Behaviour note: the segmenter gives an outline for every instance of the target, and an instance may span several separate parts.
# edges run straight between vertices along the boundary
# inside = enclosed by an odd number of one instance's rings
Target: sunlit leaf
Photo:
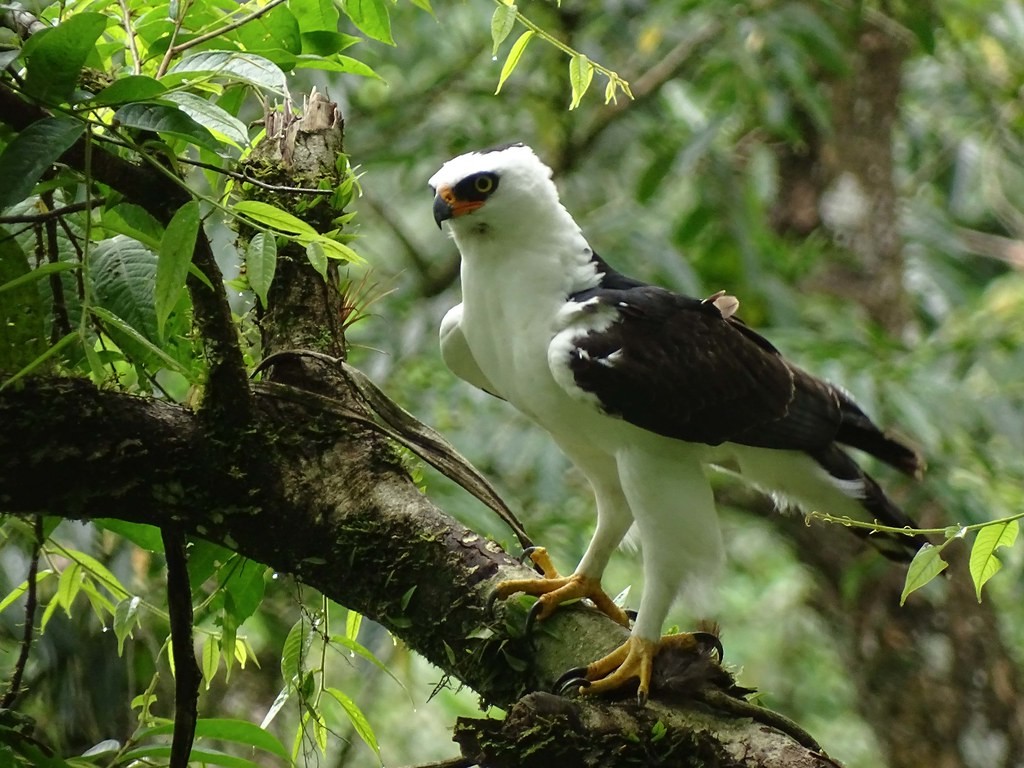
[[[69,617],[71,613],[71,607],[76,596],[82,588],[83,572],[82,567],[76,562],[71,562],[61,573],[58,582],[56,600]]]
[[[1016,541],[1019,530],[1019,524],[1017,520],[1012,520],[1007,522],[995,523],[981,528],[978,532],[971,550],[969,565],[972,578],[975,586],[977,599],[981,602],[981,592],[984,585],[1001,569],[1002,564],[995,553],[999,548],[1012,546]]]
[[[594,66],[584,54],[576,54],[569,61],[569,75],[572,92],[572,100],[570,106],[570,110],[577,108],[590,85],[594,74]]]
[[[500,74],[498,83],[495,94],[499,93],[505,81],[512,74],[530,41],[534,36],[533,30],[526,30],[516,41],[513,45],[505,61]]]
[[[209,690],[212,682],[215,677],[219,667],[221,653],[220,652],[220,642],[218,638],[212,636],[207,638],[202,648],[200,665],[206,689]]]
[[[198,75],[219,78],[234,82],[245,83],[266,89],[282,96],[287,94],[287,82],[284,72],[270,60],[252,53],[213,50],[199,52],[182,60],[170,69],[162,82],[175,84],[187,79],[193,79]]]
[[[165,99],[174,102],[186,114],[196,122],[216,134],[222,136],[239,148],[247,146],[249,142],[247,128],[243,123],[216,104],[209,100],[188,92],[177,92],[167,95]]]
[[[234,205],[234,212],[245,216],[253,221],[286,234],[295,235],[306,235],[312,237],[318,237],[318,233],[308,224],[278,207],[261,201],[243,200]]]
[[[371,38],[390,45],[394,45],[391,29],[390,18],[385,0],[345,0],[343,7],[346,13],[358,29]]]
[[[9,592],[0,602],[0,614],[26,593],[28,589],[28,581],[26,580]],[[54,575],[53,571],[49,569],[45,569],[37,572],[35,580],[36,586],[45,580]]]
[[[496,56],[500,46],[511,32],[514,27],[518,13],[517,5],[512,4],[501,4],[495,10],[491,20],[492,55]]]
[[[909,566],[903,591],[900,600],[900,606],[904,604],[909,595],[927,584],[948,567],[948,563],[941,558],[941,552],[944,545],[936,546],[925,544],[915,555]]]
[[[332,696],[342,707],[352,723],[354,728],[360,737],[375,753],[379,758],[380,750],[374,732],[365,716],[353,700],[337,688],[329,687],[324,691]]]
[[[138,616],[141,600],[137,595],[122,600],[118,603],[114,612],[113,628],[118,644],[118,655],[123,656],[124,640],[131,635],[132,631],[139,621]]]
[[[153,78],[143,75],[130,75],[116,80],[87,102],[89,107],[114,106],[130,103],[150,100],[166,92],[167,87]]]

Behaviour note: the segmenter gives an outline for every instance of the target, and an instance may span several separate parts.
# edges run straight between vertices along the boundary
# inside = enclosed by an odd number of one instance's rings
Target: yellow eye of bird
[[[488,176],[478,176],[474,182],[474,187],[477,192],[483,194],[490,193],[494,187],[494,183],[492,178]]]

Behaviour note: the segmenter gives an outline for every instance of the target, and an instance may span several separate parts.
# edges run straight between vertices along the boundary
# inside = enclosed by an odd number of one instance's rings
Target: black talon
[[[720,664],[724,659],[724,650],[720,639],[712,633],[700,631],[691,633],[697,644],[699,652],[704,652],[709,645],[709,650],[715,652],[718,658]]]
[[[524,634],[528,636],[532,634],[533,628],[538,615],[543,608],[543,604],[539,599],[529,610],[526,620]]]
[[[648,696],[647,692],[638,689],[637,696],[637,706],[640,708],[644,708],[648,700]]]
[[[631,623],[635,622],[638,615],[638,611],[631,609],[624,609],[624,611]]]
[[[530,564],[534,571],[541,575],[545,575],[540,566],[533,562],[530,557],[534,551],[535,551],[540,547],[536,546],[525,547],[519,557],[520,562],[525,565],[528,559],[530,559]]]
[[[581,667],[570,670],[557,680],[554,687],[555,692],[561,696],[566,696],[577,692],[582,688],[587,688],[591,686],[591,681],[581,676],[585,671],[585,667]]]
[[[494,616],[495,614],[495,606],[499,598],[497,588],[493,588],[490,592],[487,597],[485,605],[485,609],[489,615]]]
[[[586,671],[586,667],[577,667],[569,670],[559,677],[553,684],[553,690],[560,695],[565,695],[566,689],[574,685],[577,687],[589,687],[591,682],[584,677]]]
[[[590,688],[591,682],[584,678],[574,678],[565,682],[558,690],[558,695],[565,696],[569,695],[573,693],[578,693],[581,688]]]

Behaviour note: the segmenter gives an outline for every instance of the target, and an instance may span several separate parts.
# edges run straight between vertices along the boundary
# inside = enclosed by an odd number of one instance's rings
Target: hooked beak
[[[445,198],[442,193],[451,191],[444,188],[435,195],[433,206],[433,215],[439,229],[441,229],[442,222],[453,217],[453,208]]]
[[[433,205],[433,213],[435,221],[440,229],[443,221],[459,217],[472,212],[483,206],[485,200],[462,200],[458,198],[452,188],[448,186],[440,186],[437,191]]]

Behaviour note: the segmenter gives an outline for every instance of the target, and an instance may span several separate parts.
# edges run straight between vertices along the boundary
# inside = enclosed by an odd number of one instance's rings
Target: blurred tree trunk
[[[817,604],[832,628],[857,689],[860,712],[873,727],[892,768],[1014,767],[1024,764],[1024,699],[1019,670],[1002,639],[992,602],[978,603],[968,572],[964,546],[951,553],[951,578],[909,598],[905,607],[898,606],[905,570],[882,566],[865,572],[852,537],[840,537],[819,525],[809,527],[787,520],[787,531],[796,541],[799,554],[818,576]],[[848,76],[831,84],[833,132],[826,136],[807,126],[804,151],[783,150],[779,160],[784,189],[774,212],[774,224],[779,232],[800,237],[822,224],[836,246],[836,258],[814,285],[863,307],[869,319],[897,338],[906,332],[911,319],[910,304],[903,286],[904,267],[899,229],[900,205],[893,175],[892,129],[898,117],[904,45],[887,31],[861,20],[849,33],[852,52]],[[956,510],[911,508],[922,525],[939,526],[956,521]]]

